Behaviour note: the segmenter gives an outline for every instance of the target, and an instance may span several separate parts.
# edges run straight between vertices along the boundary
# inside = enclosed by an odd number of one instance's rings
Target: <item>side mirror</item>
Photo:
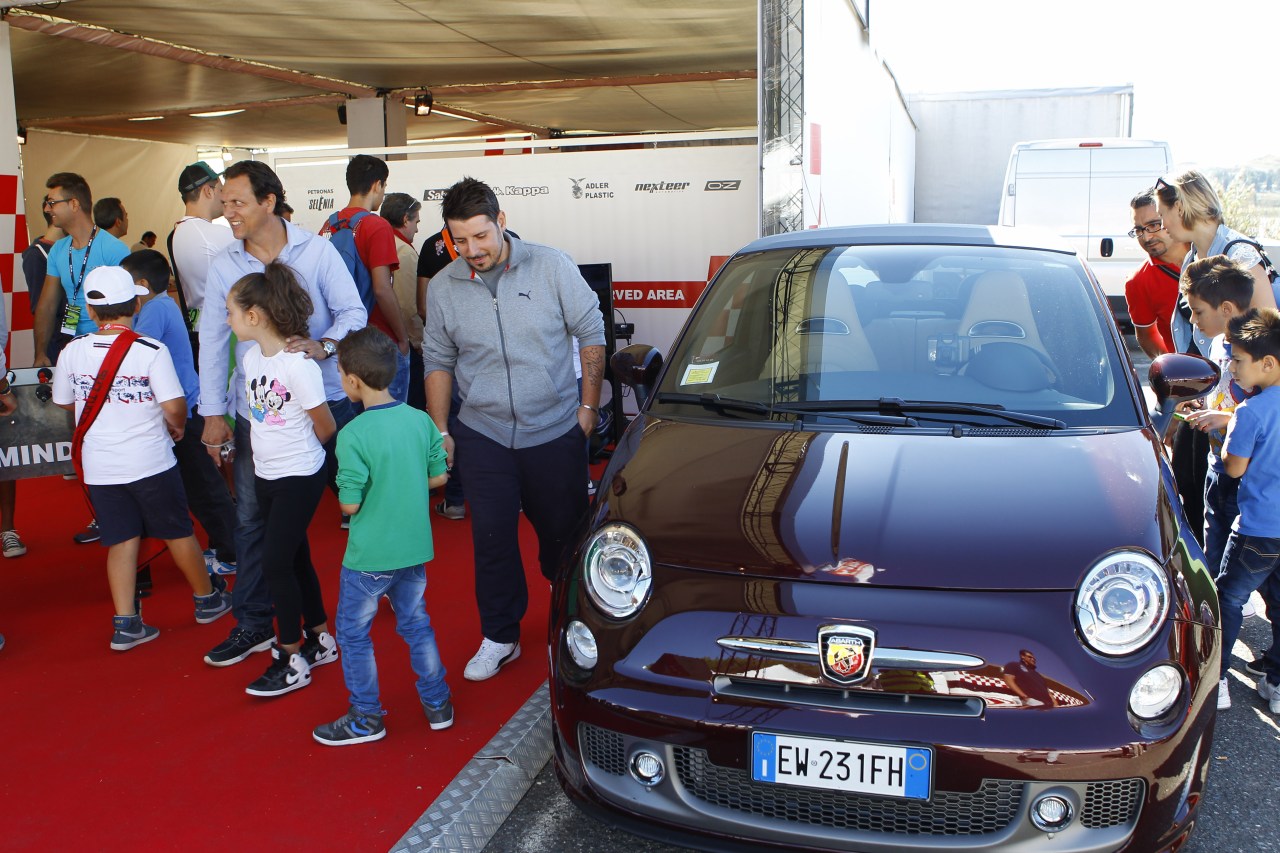
[[[1111,237],[1101,239],[1100,250],[1101,257],[1108,258],[1113,257],[1114,251],[1114,244]]]
[[[1159,413],[1155,426],[1163,434],[1178,402],[1204,396],[1218,385],[1222,373],[1218,366],[1200,357],[1183,354],[1170,353],[1158,356],[1151,364],[1149,371],[1149,382],[1159,405]]]
[[[610,367],[616,377],[636,391],[638,406],[643,407],[651,394],[658,375],[663,365],[663,357],[660,351],[650,346],[642,344],[634,344],[617,351],[610,359]]]

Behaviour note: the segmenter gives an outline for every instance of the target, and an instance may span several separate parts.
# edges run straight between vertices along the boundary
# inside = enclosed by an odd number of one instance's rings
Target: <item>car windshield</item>
[[[1106,314],[1077,258],[1048,251],[987,247],[899,245],[861,245],[773,250],[739,256],[724,268],[679,340],[653,404],[655,413],[682,413],[742,419],[789,420],[798,416],[859,422],[856,412],[876,413],[882,426],[967,422],[985,426],[1130,427],[1141,425],[1141,416],[1122,374],[1127,367],[1105,326]]]

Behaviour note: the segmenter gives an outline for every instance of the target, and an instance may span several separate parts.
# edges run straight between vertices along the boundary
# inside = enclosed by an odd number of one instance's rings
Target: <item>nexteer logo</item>
[[[659,192],[682,192],[690,186],[690,182],[670,182],[663,181],[654,183],[639,183],[635,185],[635,191],[652,193]]]
[[[704,191],[735,191],[739,189],[741,184],[741,180],[712,180],[705,183]]]

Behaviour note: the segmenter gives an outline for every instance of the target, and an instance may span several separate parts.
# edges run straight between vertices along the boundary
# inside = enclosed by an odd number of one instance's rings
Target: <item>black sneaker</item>
[[[446,700],[439,708],[434,709],[424,703],[423,708],[431,730],[437,730],[447,729],[454,724],[454,711],[451,700]]]
[[[73,541],[78,544],[88,544],[99,541],[101,537],[101,535],[95,518],[88,524],[85,529],[73,536]]]
[[[231,630],[229,638],[216,646],[204,656],[204,660],[208,665],[220,667],[232,665],[243,660],[253,653],[264,651],[272,647],[275,641],[274,635],[270,630],[250,631],[238,625]]]
[[[317,634],[306,634],[299,652],[310,668],[338,661],[339,653],[336,641],[328,632],[321,632]]]
[[[299,653],[287,653],[278,645],[271,648],[272,661],[265,673],[246,688],[246,693],[255,696],[270,697],[282,695],[307,686],[311,682],[310,668]]]
[[[383,738],[386,733],[382,716],[365,714],[352,707],[344,716],[333,722],[316,727],[313,731],[313,738],[319,743],[330,746],[343,746],[375,741]]]
[[[1265,659],[1268,649],[1260,649],[1256,652],[1255,659],[1245,664],[1246,671],[1256,676],[1263,676],[1267,674],[1265,666]]]
[[[112,650],[122,651],[128,650],[157,638],[159,634],[159,629],[142,623],[140,615],[135,614],[131,616],[113,616],[113,625],[114,631],[110,644]]]

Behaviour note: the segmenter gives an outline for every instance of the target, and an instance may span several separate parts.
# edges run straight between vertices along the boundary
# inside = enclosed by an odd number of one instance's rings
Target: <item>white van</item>
[[[1137,241],[1126,236],[1133,226],[1130,199],[1170,171],[1173,162],[1167,142],[1121,138],[1040,140],[1016,143],[1011,151],[999,213],[999,225],[1034,226],[1056,233],[1067,239],[1092,268],[1117,317],[1127,321],[1128,313],[1124,298],[1124,283],[1147,257]]]

